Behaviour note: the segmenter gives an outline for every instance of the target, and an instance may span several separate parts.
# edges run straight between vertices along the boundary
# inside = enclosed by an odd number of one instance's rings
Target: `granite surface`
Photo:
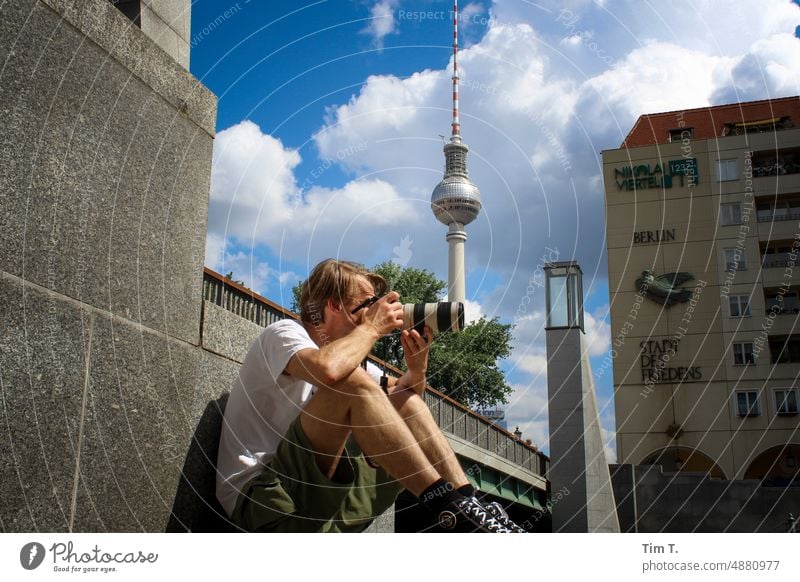
[[[4,8],[4,17],[0,23],[0,55],[7,57],[0,81],[0,121],[5,129],[0,136],[0,269],[81,301],[198,345],[212,142],[210,128],[201,126],[173,97],[153,90],[181,87],[190,92],[195,81],[175,63],[153,55],[153,43],[106,1],[24,0]],[[173,79],[154,84],[140,73],[143,68],[153,75]],[[215,109],[215,99],[203,88],[204,107]],[[64,9],[64,21],[49,6]]]
[[[247,320],[211,302],[204,300],[203,309],[202,344],[203,348],[242,364],[249,349],[258,336],[263,332],[265,328]]]
[[[172,511],[175,494],[188,450],[200,418],[208,403],[219,397],[238,367],[198,348],[118,319],[97,317],[94,325],[84,437],[81,444],[81,487],[78,494],[75,527],[81,531],[163,531]]]
[[[0,273],[0,400],[2,404],[0,454],[0,531],[38,531],[61,532],[70,530],[71,504],[77,461],[86,361],[89,350],[92,317],[78,305],[62,303],[51,294],[25,286],[17,279]]]

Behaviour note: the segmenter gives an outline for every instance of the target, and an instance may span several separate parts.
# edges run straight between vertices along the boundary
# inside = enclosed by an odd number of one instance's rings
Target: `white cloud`
[[[387,233],[402,232],[404,224],[416,222],[417,214],[407,200],[403,200],[391,184],[380,178],[367,178],[350,181],[340,188],[329,188],[313,185],[304,193],[298,187],[294,172],[301,160],[297,151],[284,146],[280,140],[265,134],[252,122],[244,121],[217,134],[214,147],[207,250],[208,260],[219,260],[223,240],[229,239],[249,249],[264,245],[294,261],[308,257],[319,259],[329,256],[353,256],[363,251],[365,240],[385,241],[400,240],[400,235],[387,239]]]
[[[724,103],[760,99],[771,96],[784,96],[800,94],[800,70],[797,65],[800,60],[800,41],[791,34],[779,34],[755,43],[749,52],[732,67],[729,74],[728,84],[720,86],[711,98],[714,103]],[[800,11],[795,17],[800,23]]]
[[[485,309],[476,301],[467,300],[464,302],[465,322],[468,325],[477,321],[486,316]]]
[[[616,442],[616,434],[614,430],[610,430],[604,426],[601,426],[601,432],[604,445],[604,451],[607,463],[614,464],[617,462]],[[611,426],[613,427],[613,422]]]
[[[370,20],[367,26],[362,32],[371,36],[376,47],[382,48],[385,37],[397,31],[397,24],[394,14],[394,10],[397,4],[397,0],[380,0],[374,4],[370,10]]]
[[[293,271],[279,271],[260,259],[252,252],[245,252],[241,250],[232,250],[230,243],[217,234],[208,234],[206,241],[206,250],[205,265],[214,270],[224,275],[233,272],[233,279],[242,282],[247,287],[264,296],[270,283],[277,283],[281,289],[288,289],[302,278]]]
[[[582,87],[578,113],[582,118],[593,121],[592,131],[602,132],[610,129],[618,131],[620,136],[626,135],[636,117],[644,113],[678,110],[709,105],[718,78],[727,78],[727,73],[734,64],[734,59],[714,56],[665,42],[652,42],[641,48],[635,49],[616,67],[586,81]]]
[[[597,317],[597,313],[593,314],[586,312],[584,314],[584,326],[586,335],[585,339],[590,357],[599,356],[607,354],[611,344],[611,340],[610,325],[603,319]]]
[[[512,354],[510,360],[516,370],[524,372],[538,378],[546,378],[547,364],[547,356],[545,344],[545,334],[544,330],[545,318],[543,311],[536,311],[519,317],[515,320],[514,339],[512,343]]]
[[[508,429],[512,432],[518,425],[523,434],[523,439],[530,438],[537,447],[546,451],[549,447],[549,437],[547,395],[546,382],[539,382],[535,384],[516,384],[512,385],[513,392],[506,407],[506,418]]]
[[[297,151],[284,147],[280,140],[262,132],[256,124],[250,121],[244,121],[218,133],[214,143],[209,218],[209,233],[225,237],[231,236],[243,241],[253,240],[262,241],[269,238],[269,233],[292,220],[293,209],[301,203],[300,193],[293,172],[302,159]]]

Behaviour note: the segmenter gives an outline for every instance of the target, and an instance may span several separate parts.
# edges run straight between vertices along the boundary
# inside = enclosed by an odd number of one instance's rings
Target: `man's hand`
[[[410,388],[419,394],[423,394],[426,384],[426,379],[429,351],[429,346],[432,339],[432,332],[430,328],[426,326],[424,330],[425,335],[424,339],[416,330],[404,330],[401,334],[401,344],[403,348],[405,360],[408,370],[397,383],[403,388]]]
[[[401,327],[403,323],[403,309],[402,304],[398,301],[400,296],[397,292],[393,291],[388,293],[369,307],[366,311],[365,316],[365,323],[371,326],[379,336],[377,337],[382,337]]]

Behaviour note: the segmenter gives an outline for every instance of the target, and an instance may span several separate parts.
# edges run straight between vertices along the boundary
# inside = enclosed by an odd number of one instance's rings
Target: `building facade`
[[[618,462],[662,465],[665,471],[703,472],[726,479],[758,478],[777,484],[797,483],[800,460],[799,376],[800,372],[800,97],[786,98],[646,115],[640,117],[620,148],[603,153]]]

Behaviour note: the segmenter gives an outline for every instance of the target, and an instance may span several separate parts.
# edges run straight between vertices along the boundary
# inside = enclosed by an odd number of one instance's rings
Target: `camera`
[[[458,332],[463,330],[465,326],[464,304],[460,302],[440,302],[432,303],[403,304],[403,330],[416,329],[420,335],[424,337],[424,327],[428,326],[434,334],[447,331]]]

